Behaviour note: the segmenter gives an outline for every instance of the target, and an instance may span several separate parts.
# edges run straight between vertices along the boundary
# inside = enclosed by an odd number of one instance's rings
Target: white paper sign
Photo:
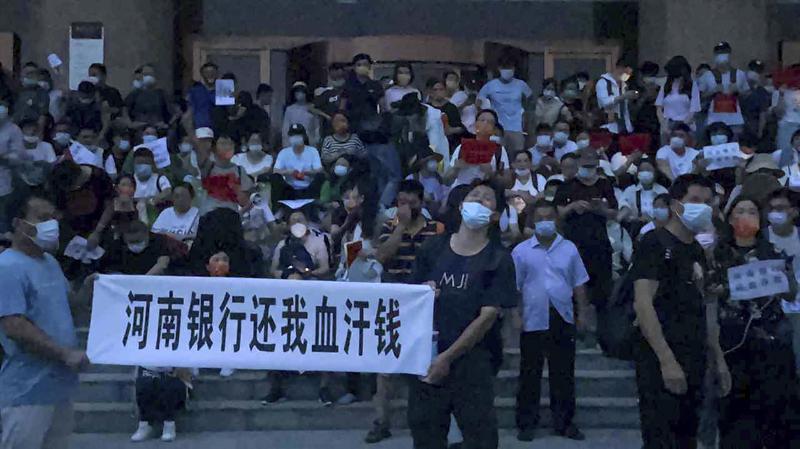
[[[234,91],[235,89],[234,80],[226,79],[218,79],[215,83],[215,105],[220,106],[229,106],[235,104]]]
[[[163,137],[158,139],[154,141],[143,145],[150,149],[152,151],[157,168],[162,169],[169,166],[171,163],[170,155],[169,155],[167,143],[167,138]]]
[[[54,53],[52,53],[48,55],[47,59],[49,64],[51,68],[55,69],[61,66],[63,63],[59,57]]]
[[[79,83],[87,78],[88,68],[94,63],[104,63],[104,40],[102,37],[98,39],[76,39],[70,36],[69,49],[69,84],[71,90],[77,90]]]
[[[288,207],[293,210],[297,210],[305,206],[305,205],[313,203],[315,199],[300,199],[298,200],[279,200],[278,203],[282,204]]]
[[[426,374],[431,361],[434,292],[429,286],[379,283],[356,283],[235,278],[103,275],[94,284],[94,303],[103,307],[93,307],[87,353],[93,364],[104,364],[196,368],[223,368],[265,370],[358,372]]]
[[[747,300],[781,294],[789,292],[789,285],[787,276],[785,272],[785,260],[765,260],[728,268],[728,276],[730,296],[731,300]]]
[[[103,169],[102,154],[97,154],[78,142],[77,141],[73,141],[70,146],[69,150],[73,160],[75,163],[80,164],[92,165],[99,168]]]
[[[734,142],[725,144],[712,146],[707,146],[703,148],[703,157],[709,161],[707,168],[708,171],[712,171],[732,167],[737,167],[742,160],[743,156],[738,143]]]
[[[64,255],[71,258],[81,261],[86,264],[87,264],[94,260],[98,260],[105,254],[105,250],[98,246],[89,252],[87,248],[88,244],[86,239],[80,236],[75,236],[67,245],[64,251]]]

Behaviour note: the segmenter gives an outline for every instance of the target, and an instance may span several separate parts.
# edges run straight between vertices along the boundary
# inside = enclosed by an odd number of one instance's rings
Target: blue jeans
[[[402,176],[402,171],[399,157],[395,146],[391,144],[368,144],[366,147],[373,179],[378,187],[380,192],[380,204],[387,208],[393,205],[399,186]]]

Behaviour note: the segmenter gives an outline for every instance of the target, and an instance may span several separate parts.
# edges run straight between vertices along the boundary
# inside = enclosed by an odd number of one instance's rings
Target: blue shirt
[[[524,332],[540,331],[549,329],[549,305],[553,306],[567,323],[574,324],[573,301],[573,289],[588,282],[589,277],[576,247],[572,242],[558,235],[548,249],[540,244],[535,236],[519,244],[511,253],[515,266],[517,287],[522,294],[522,303],[521,312]]]
[[[57,344],[64,347],[77,347],[77,340],[68,301],[68,284],[57,261],[49,254],[40,259],[33,258],[13,249],[7,249],[0,256],[0,289],[3,293],[0,303],[0,317],[19,315],[28,319],[51,338]],[[52,405],[68,402],[78,382],[78,375],[61,363],[46,359],[27,351],[12,340],[0,329],[0,342],[5,352],[5,358],[0,369],[0,408],[29,405]]]
[[[506,84],[499,79],[493,79],[483,86],[478,95],[479,99],[489,99],[493,108],[498,115],[499,121],[506,132],[522,132],[523,104],[523,100],[527,100],[532,95],[532,91],[526,82],[515,78]]]
[[[194,125],[195,129],[205,127],[213,127],[211,115],[211,111],[215,104],[215,89],[208,89],[201,83],[195,83],[193,87],[189,90],[187,100],[192,108]]]

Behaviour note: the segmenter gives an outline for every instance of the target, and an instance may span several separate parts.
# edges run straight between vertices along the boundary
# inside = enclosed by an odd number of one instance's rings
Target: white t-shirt
[[[166,176],[160,175],[156,173],[153,173],[148,180],[142,180],[135,176],[134,176],[136,183],[136,189],[134,195],[134,199],[145,199],[155,197],[160,193],[167,189],[171,189],[171,184]]]
[[[522,132],[523,102],[527,100],[532,94],[532,90],[527,83],[514,77],[510,82],[506,83],[499,79],[494,79],[485,84],[477,95],[480,100],[486,99],[490,100],[494,110],[498,115],[500,123],[506,132]]]
[[[656,155],[656,160],[668,160],[673,176],[676,177],[692,172],[694,159],[698,156],[699,151],[690,147],[686,147],[684,154],[681,156],[675,153],[669,145],[666,145],[659,149]]]
[[[633,213],[637,217],[645,216],[649,217],[653,217],[653,202],[656,196],[661,194],[668,193],[667,189],[659,184],[654,184],[650,190],[645,190],[640,184],[628,186],[622,193],[621,197],[620,208],[625,207],[629,208]],[[641,204],[637,204],[637,197],[639,198]],[[638,209],[641,205],[641,210]],[[636,192],[642,192],[639,194]]]
[[[265,170],[272,167],[273,161],[272,155],[266,154],[259,162],[254,164],[248,157],[246,153],[239,153],[232,158],[232,162],[245,170],[245,173],[252,176]]]
[[[292,147],[286,147],[280,151],[275,161],[274,170],[281,170],[304,171],[318,170],[322,168],[321,160],[317,148],[306,146],[300,155],[296,154]],[[309,187],[312,181],[312,177],[306,176],[304,179],[300,180],[290,175],[284,177],[287,183],[294,188],[298,190],[303,190]]]
[[[475,179],[483,180],[487,177],[478,165],[468,165],[459,171],[458,175],[452,186],[453,187],[460,185],[472,183]],[[509,163],[507,153],[504,147],[501,148],[500,169],[506,169],[509,167]],[[450,161],[452,167],[459,158],[461,146],[459,145],[454,151]],[[497,168],[496,158],[494,155],[490,163],[493,168]]]
[[[476,106],[472,104],[461,109],[461,122],[469,133],[475,134],[475,125],[478,111]],[[450,100],[456,107],[461,107],[468,99],[468,93],[464,91],[456,91]],[[484,99],[482,106],[485,109],[491,109],[491,101],[488,99]]]
[[[556,159],[560,162],[563,156],[578,151],[577,143],[569,139],[562,147],[558,147],[554,142],[554,147],[555,155]]]
[[[169,207],[160,213],[152,226],[152,232],[160,234],[166,234],[181,241],[188,240],[192,240],[196,237],[199,218],[199,210],[195,207],[190,208],[185,214],[180,215],[175,211],[174,207]]]
[[[781,122],[789,123],[800,124],[800,90],[794,89],[789,89],[784,92],[783,97],[785,112],[781,118]]]
[[[540,192],[534,184],[534,178],[533,173],[526,183],[522,183],[519,179],[515,177],[515,181],[513,186],[511,190],[516,191],[526,191],[531,195],[535,197]],[[537,173],[536,177],[541,177],[543,176]]]
[[[56,160],[56,156],[53,148],[51,144],[47,142],[43,141],[39,141],[36,148],[30,149],[25,148],[24,152],[30,159],[28,160],[39,161],[44,161],[50,163],[54,163]]]
[[[714,112],[714,102],[712,99],[708,114],[707,124],[709,124],[720,121],[730,126],[744,125],[744,121],[738,100],[736,101],[736,113],[718,113]],[[717,84],[713,71],[707,71],[698,81],[700,91],[704,93],[713,91],[716,88]],[[736,87],[739,94],[747,92],[750,90],[746,75],[743,71],[736,69]],[[731,73],[727,72],[720,75],[721,84],[723,88],[723,92],[729,92],[731,83]]]
[[[665,95],[665,87],[661,87],[655,103],[656,106],[663,106],[664,117],[672,121],[687,122],[692,118],[694,114],[701,111],[700,92],[697,81],[692,83],[691,96],[681,92],[682,79],[675,79],[671,88],[669,94]]]

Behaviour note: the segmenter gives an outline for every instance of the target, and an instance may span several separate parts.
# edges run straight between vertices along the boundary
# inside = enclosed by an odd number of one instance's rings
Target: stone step
[[[190,404],[190,409],[179,416],[177,425],[180,432],[255,431],[284,430],[299,430],[368,429],[374,418],[373,406],[367,401],[340,407],[324,407],[315,401],[290,401],[264,406],[255,401],[195,401]],[[601,428],[634,429],[640,425],[636,398],[605,398],[587,397],[578,399],[575,424],[583,428]],[[127,433],[134,431],[136,420],[134,406],[129,402],[110,403],[76,403],[76,433]],[[510,398],[498,398],[495,402],[500,428],[514,428],[514,400]],[[406,428],[406,401],[397,399],[394,403],[393,424],[395,428]],[[549,400],[543,399],[540,425],[548,428],[550,420]]]
[[[270,383],[267,373],[262,371],[240,371],[229,377],[224,378],[209,370],[205,370],[193,382],[193,397],[198,400],[209,401],[225,400],[240,401],[258,401],[268,393]],[[82,374],[80,387],[75,398],[76,402],[124,402],[133,400],[133,373],[104,373]],[[576,397],[636,397],[636,389],[633,371],[603,371],[577,370],[576,375]],[[314,400],[318,398],[319,384],[319,373],[306,373],[305,374],[288,376],[284,382],[284,387],[289,400]],[[495,396],[511,398],[516,396],[518,381],[518,372],[506,370],[499,373],[495,382]],[[334,374],[330,387],[332,393],[336,398],[345,393],[344,376]],[[370,398],[375,376],[364,375],[361,383],[360,398]],[[407,393],[407,378],[398,377],[395,381],[396,397],[405,397]],[[549,397],[549,375],[545,370],[542,383],[542,397]]]

